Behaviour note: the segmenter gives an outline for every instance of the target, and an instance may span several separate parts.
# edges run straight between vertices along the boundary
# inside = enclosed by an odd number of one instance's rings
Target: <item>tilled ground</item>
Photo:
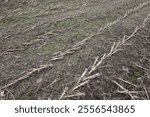
[[[150,34],[150,0],[72,0],[74,1],[66,0],[19,0],[11,0],[6,2],[1,0],[0,3],[0,98],[3,99],[60,99],[92,99],[96,100],[113,99],[150,99]]]

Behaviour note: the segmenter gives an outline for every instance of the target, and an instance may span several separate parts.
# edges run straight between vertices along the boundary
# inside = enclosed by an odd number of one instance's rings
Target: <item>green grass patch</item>
[[[130,82],[134,84],[138,83],[137,82],[137,79],[143,76],[145,73],[143,69],[132,66],[129,66],[129,75],[128,73],[129,77],[129,80],[128,78],[129,82]]]

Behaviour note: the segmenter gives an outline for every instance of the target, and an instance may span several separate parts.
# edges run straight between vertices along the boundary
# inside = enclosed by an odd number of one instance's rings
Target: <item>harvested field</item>
[[[150,99],[150,0],[0,0],[0,100],[7,100],[55,100],[113,100],[117,99],[122,100],[143,100]]]

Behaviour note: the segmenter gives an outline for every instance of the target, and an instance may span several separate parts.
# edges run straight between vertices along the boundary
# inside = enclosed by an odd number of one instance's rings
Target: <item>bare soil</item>
[[[0,99],[5,100],[15,99],[18,100],[45,100],[49,99],[54,100],[62,99],[93,100],[113,100],[117,99],[121,100],[128,99],[139,99],[143,100],[150,99],[150,0],[54,0],[14,0],[6,1],[0,0]]]

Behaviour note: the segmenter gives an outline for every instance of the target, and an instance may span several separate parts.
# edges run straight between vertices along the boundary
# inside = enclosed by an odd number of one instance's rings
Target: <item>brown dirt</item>
[[[15,99],[19,100],[36,99],[86,99],[103,100],[110,99],[108,100],[119,99],[149,99],[150,93],[150,34],[150,21],[148,20],[143,28],[142,28],[126,43],[121,46],[122,50],[117,52],[113,55],[105,59],[92,73],[88,74],[97,56],[102,57],[104,53],[109,53],[110,50],[114,42],[122,41],[124,36],[129,37],[136,27],[141,25],[143,21],[150,12],[150,3],[135,11],[134,10],[118,22],[97,33],[100,28],[106,26],[125,14],[128,9],[133,9],[141,3],[148,1],[146,0],[77,0],[72,1],[64,0],[61,1],[57,0],[54,2],[50,0],[20,0],[20,3],[16,0],[11,0],[7,2],[0,1],[0,79],[0,99]],[[79,46],[73,46],[88,37],[92,37],[89,40]],[[56,56],[61,57],[57,60],[51,60]],[[87,70],[84,77],[80,77],[86,69]],[[96,74],[100,74],[90,79],[89,77]],[[68,49],[76,49],[68,51]]]

